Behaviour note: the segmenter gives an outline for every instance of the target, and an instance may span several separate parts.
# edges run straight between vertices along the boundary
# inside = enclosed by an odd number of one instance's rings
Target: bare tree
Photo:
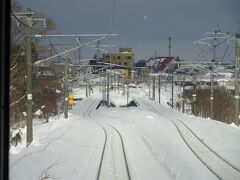
[[[227,123],[232,123],[234,119],[233,114],[234,116],[234,96],[232,92],[224,87],[217,87],[214,89],[213,114],[213,119],[214,119]],[[207,88],[201,88],[197,89],[196,93],[197,97],[196,106],[196,115],[199,116],[206,118],[210,116],[210,88],[206,87]],[[193,92],[193,90],[186,90],[186,95],[189,100],[191,100]]]
[[[27,27],[24,19],[21,19],[22,23],[17,20],[16,17],[12,17],[11,22],[11,39],[10,62],[10,125],[16,124],[26,120],[23,114],[26,110],[26,95],[25,97],[26,91],[26,72],[27,67],[25,54],[26,38],[26,31]],[[39,12],[35,12],[34,16],[37,18],[45,18],[46,20],[47,28],[42,28],[42,22],[36,21],[33,25],[33,33],[38,33],[45,34],[55,30],[56,26],[52,19],[48,18]],[[47,51],[48,47],[49,46],[43,45],[40,43],[39,39],[34,38],[32,41],[32,61],[35,62],[40,55]],[[11,0],[12,10],[13,15],[17,12],[25,12],[24,8],[15,0]],[[37,98],[34,99],[34,104],[36,108],[41,107],[35,99],[39,99]],[[34,88],[43,89],[49,85],[43,86],[33,87]],[[38,67],[35,71],[38,71]],[[39,94],[35,94],[35,98],[36,96]]]

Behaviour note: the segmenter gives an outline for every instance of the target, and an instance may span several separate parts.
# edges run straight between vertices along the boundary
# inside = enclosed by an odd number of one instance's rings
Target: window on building
[[[121,59],[120,55],[119,57],[118,55],[118,59]]]
[[[127,59],[131,60],[133,58],[131,56],[127,56]]]
[[[104,55],[104,59],[110,59],[110,56],[108,55]]]
[[[127,62],[124,62],[124,65],[127,65]]]

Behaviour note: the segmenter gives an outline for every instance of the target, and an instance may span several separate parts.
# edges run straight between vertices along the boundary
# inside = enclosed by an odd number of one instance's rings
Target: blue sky
[[[191,60],[195,59],[208,51],[207,47],[194,45],[193,42],[203,37],[204,33],[220,29],[223,32],[236,32],[240,30],[240,13],[239,9],[240,5],[240,0],[147,0],[115,0],[115,4],[112,28],[112,33],[118,33],[119,37],[112,39],[116,47],[112,50],[116,52],[118,47],[132,47],[135,53],[135,59],[146,59],[154,55],[155,48],[158,56],[166,56],[168,53],[168,37],[172,36],[172,54],[181,58]],[[29,7],[36,11],[39,11],[52,18],[56,23],[58,31],[64,34],[99,33],[108,33],[109,31],[112,13],[112,8],[113,0],[23,0],[18,0],[25,8]],[[86,49],[85,56],[93,57],[92,52]],[[233,51],[228,51],[228,57],[234,57]],[[218,54],[219,58],[224,53],[220,49]],[[232,42],[232,49],[234,48]]]

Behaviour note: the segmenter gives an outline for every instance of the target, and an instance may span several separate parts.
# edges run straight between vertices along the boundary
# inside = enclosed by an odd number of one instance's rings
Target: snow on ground
[[[40,125],[34,127],[34,140],[29,147],[25,148],[25,137],[23,140],[22,144],[16,148],[11,147],[10,152],[10,179],[23,180],[27,180],[40,179],[48,175],[53,178],[62,179],[94,179],[95,175],[94,171],[97,165],[95,160],[99,158],[102,149],[103,133],[96,125],[82,120],[80,115],[75,111],[69,113],[69,118],[66,120],[62,117],[58,119],[50,119],[49,123]],[[78,109],[79,113],[84,107],[80,105],[76,105],[74,108]]]
[[[127,103],[126,95],[123,97],[123,90],[115,91],[110,92],[110,100],[118,107],[112,108],[101,107],[97,110],[92,111],[91,119],[85,113],[97,97],[100,99],[102,95],[97,87],[94,90],[94,95],[89,98],[77,102],[69,113],[69,118],[65,120],[62,116],[49,119],[49,123],[38,124],[34,126],[34,139],[32,143],[29,147],[25,148],[25,131],[23,130],[23,139],[21,144],[16,147],[11,147],[10,151],[10,179],[15,180],[41,179],[46,176],[62,179],[96,179],[97,172],[102,150],[104,139],[104,134],[101,128],[97,124],[105,125],[110,124],[119,130],[122,135],[125,146],[127,159],[132,179],[210,179],[218,179],[191,151],[182,139],[172,121],[179,120],[183,122],[197,134],[201,139],[205,143],[218,153],[222,157],[232,164],[240,168],[240,142],[239,144],[240,131],[239,127],[222,123],[208,119],[205,119],[181,113],[171,109],[167,103],[170,99],[171,93],[168,86],[161,89],[161,104],[159,105],[157,96],[155,101],[147,100],[152,106],[159,110],[159,113],[150,112],[147,106],[143,105],[138,97],[142,97],[147,99],[149,92],[147,86],[143,85],[134,88],[130,88],[130,96],[129,101],[135,98],[141,107],[133,107],[127,108],[119,107]],[[73,93],[77,97],[85,98],[85,89],[74,89]],[[121,177],[111,168],[105,168],[105,172],[110,174],[117,179]],[[116,133],[110,136],[113,148],[116,148],[113,142],[118,141]],[[176,86],[174,92],[175,98],[180,91]],[[109,134],[115,133],[108,131]],[[114,159],[115,155],[110,156]],[[108,150],[111,147],[109,143]]]
[[[135,171],[133,172],[134,176],[139,178],[137,179],[145,179],[148,177],[153,177],[150,175],[156,175],[157,178],[150,178],[153,179],[158,179],[160,177],[166,177],[162,179],[215,179],[213,175],[206,170],[206,169],[184,144],[181,139],[172,123],[164,119],[160,123],[158,116],[153,113],[146,111],[142,111],[136,108],[124,109],[120,108],[104,111],[104,116],[102,115],[103,111],[96,112],[96,117],[103,117],[102,121],[106,121],[111,124],[120,129],[120,132],[125,135],[125,142],[130,148],[126,147],[128,156],[127,158],[131,160],[131,165]],[[147,167],[151,167],[149,172],[144,170]],[[141,143],[138,148],[136,142]],[[143,154],[142,155],[143,150],[148,151]],[[145,154],[146,153],[148,158],[145,159]],[[118,118],[120,113],[122,118]],[[154,165],[151,164],[158,164]]]

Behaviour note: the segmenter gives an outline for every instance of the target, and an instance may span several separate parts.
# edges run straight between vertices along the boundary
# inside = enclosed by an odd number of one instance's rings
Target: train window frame
[[[10,74],[9,76],[10,71],[9,67],[10,49],[10,17],[11,1],[7,0],[0,0],[1,15],[0,18],[1,29],[0,38],[0,47],[1,47],[0,51],[1,65],[0,64],[1,72],[0,70],[1,86],[0,90],[1,92],[1,106],[0,135],[0,180],[5,180],[9,179],[9,82]]]

